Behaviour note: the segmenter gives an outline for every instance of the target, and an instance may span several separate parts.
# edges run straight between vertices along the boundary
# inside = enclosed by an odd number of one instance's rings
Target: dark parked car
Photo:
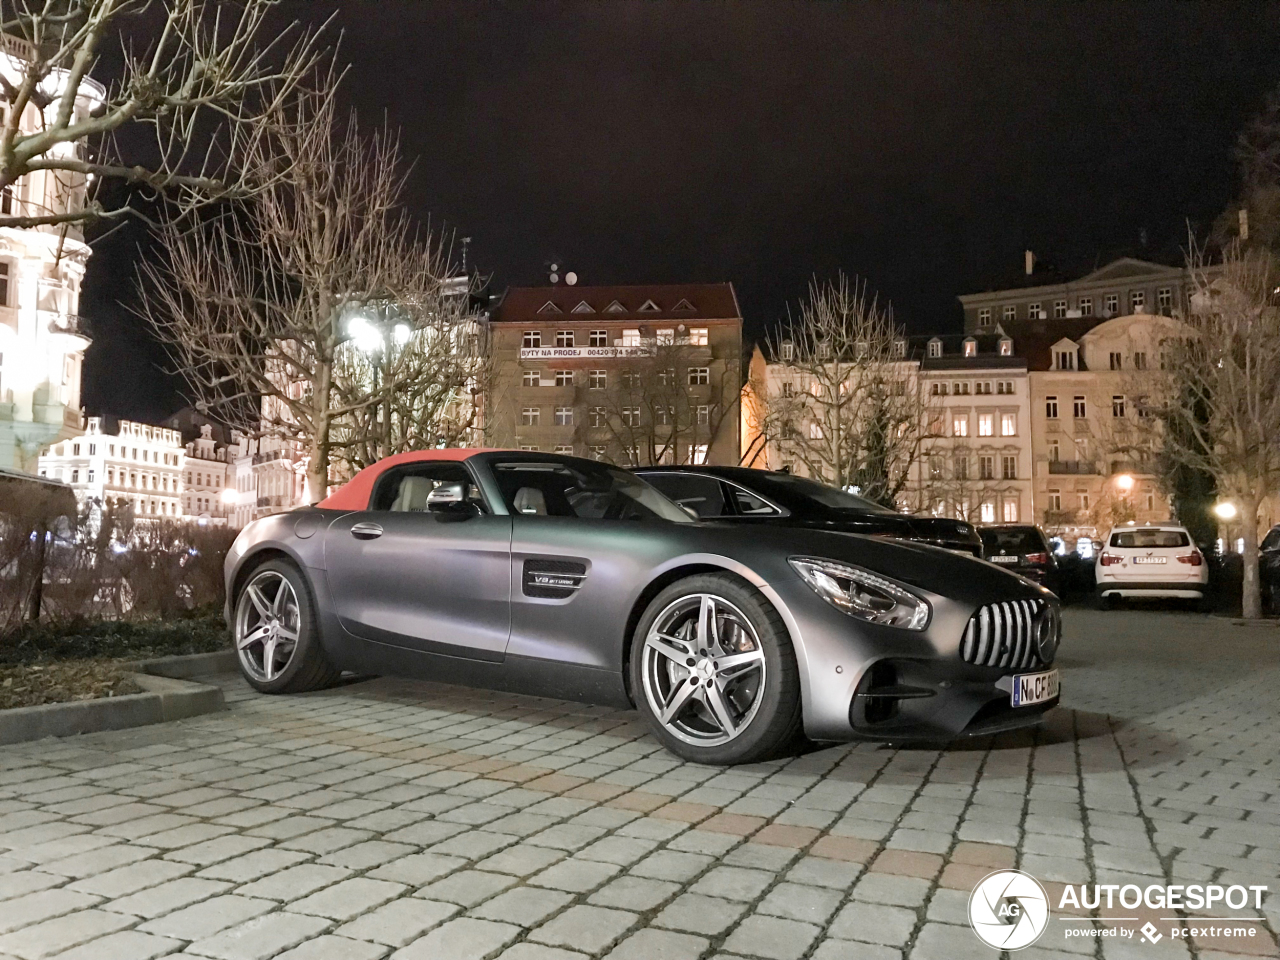
[[[1030,524],[981,525],[977,530],[984,544],[984,557],[989,561],[1043,585],[1060,594],[1061,580],[1057,558],[1053,552],[1044,533],[1038,526]]]
[[[341,670],[410,676],[639,708],[661,742],[680,756],[708,763],[744,762],[778,753],[801,731],[817,741],[875,738],[940,740],[1031,725],[1058,701],[1058,674],[1053,665],[1060,636],[1058,602],[1048,591],[978,560],[915,544],[808,529],[699,522],[634,474],[592,461],[530,452],[451,450],[398,454],[365,469],[319,505],[256,520],[241,531],[226,559],[227,612],[242,672],[254,688],[271,694],[314,689],[334,681]]]
[[[1276,524],[1266,533],[1259,546],[1260,583],[1264,607],[1274,613],[1280,613],[1280,524]]]
[[[737,467],[640,467],[635,472],[676,502],[694,511],[700,519],[719,519],[754,525],[781,526],[889,537],[923,543],[982,557],[982,542],[973,525],[961,521],[901,514],[861,497],[821,483],[787,473]]]

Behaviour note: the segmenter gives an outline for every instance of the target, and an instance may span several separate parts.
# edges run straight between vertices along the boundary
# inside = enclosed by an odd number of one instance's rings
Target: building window
[[[819,440],[823,439],[823,430],[821,424],[812,421],[809,425],[809,439]]]
[[[564,348],[572,348],[574,345],[574,332],[571,330],[561,330],[556,333],[555,347]]]
[[[573,456],[573,449],[572,445],[562,444],[557,446],[553,449],[556,454],[569,456]]]
[[[1055,352],[1055,368],[1059,370],[1075,370],[1075,353],[1071,350],[1060,350]]]
[[[536,330],[531,331],[524,331],[522,344],[523,348],[532,349],[541,347],[541,332]]]
[[[557,370],[555,373],[555,385],[559,387],[568,386],[572,386],[574,382],[574,372],[571,370]]]
[[[1090,507],[1090,497],[1088,492],[1084,491],[1078,491],[1078,503],[1080,511],[1088,511]]]
[[[608,347],[608,335],[606,330],[592,330],[589,334],[589,347]]]
[[[540,371],[534,370],[524,370],[522,378],[523,387],[537,387],[540,383]]]
[[[1092,316],[1093,311],[1093,297],[1080,297],[1078,300],[1078,309],[1082,317]]]
[[[931,395],[938,396],[946,396],[948,393],[948,385],[944,381],[943,383],[935,382],[931,384]]]
[[[980,506],[980,514],[981,522],[986,523],[993,523],[995,520],[995,505],[991,502],[983,502]]]
[[[999,356],[1012,356],[1013,350],[1013,341],[1008,338],[1002,338],[999,343]]]
[[[986,307],[978,309],[978,322],[979,326],[986,327],[991,325],[992,321],[992,311],[990,307]]]
[[[1041,304],[1038,302],[1032,302],[1028,304],[1028,318],[1033,320],[1040,319],[1041,309]]]
[[[968,357],[975,357],[977,353],[977,344],[975,340],[971,339],[966,339],[963,344],[963,356]]]
[[[1133,365],[1135,370],[1143,370],[1147,369],[1147,364],[1146,353],[1142,351],[1136,351],[1133,356]]]
[[[95,479],[95,471],[92,469],[87,469],[87,483],[94,483]]]
[[[88,451],[90,456],[96,456],[96,444],[90,443],[88,446]]]
[[[695,465],[701,465],[706,464],[708,453],[708,444],[694,444],[690,446],[690,462]]]
[[[1148,492],[1146,495],[1146,507],[1147,511],[1154,511],[1155,507],[1155,496],[1153,492]]]
[[[969,464],[968,457],[963,455],[954,456],[953,469],[953,477],[957,480],[965,480],[969,479]]]
[[[1001,436],[1008,437],[1017,436],[1017,417],[1016,413],[1001,413]]]
[[[938,340],[934,339],[928,343],[927,351],[929,358],[937,358],[942,356],[942,343]]]
[[[1006,322],[1011,322],[1016,320],[1016,305],[1007,305],[1003,307],[1002,314],[1002,319]]]
[[[1086,405],[1086,401],[1084,396],[1077,395],[1073,397],[1073,417],[1076,419],[1085,419],[1087,415]]]
[[[603,461],[605,458],[605,447],[602,445],[590,445],[588,448],[588,452],[591,459],[598,461]]]
[[[109,467],[107,474],[107,483],[114,486],[114,470]]]
[[[1107,294],[1105,297],[1105,313],[1109,316],[1115,316],[1119,311],[1119,298],[1118,294]]]
[[[986,480],[994,479],[994,456],[988,455],[983,455],[979,457],[979,479]]]
[[[990,395],[992,392],[992,382],[980,382],[982,381],[975,383],[975,394],[982,395]]]
[[[709,385],[709,368],[705,367],[690,367],[688,371],[688,381],[689,385]]]
[[[785,361],[790,361],[794,359],[794,344],[789,341],[781,343],[781,349],[780,351],[781,359]]]
[[[79,482],[79,469],[72,469],[71,471],[70,482],[75,483]]]
[[[588,385],[590,389],[605,389],[607,385],[607,374],[605,370],[589,370]]]
[[[81,445],[78,443],[74,443],[72,453],[75,456],[79,456],[81,451]]]
[[[929,472],[930,479],[942,479],[944,472],[943,458],[938,456],[931,456],[928,458]]]
[[[1002,518],[1004,523],[1014,523],[1018,522],[1018,502],[1015,500],[1005,499],[1002,504],[1003,515]]]
[[[668,426],[672,424],[675,418],[675,410],[674,406],[662,405],[658,405],[654,408],[655,420],[655,424],[659,426]]]
[[[521,413],[521,426],[537,426],[540,422],[540,407],[524,407]]]
[[[656,331],[655,336],[655,344],[661,346],[670,346],[675,344],[675,331],[671,328],[661,328]]]
[[[589,414],[589,425],[595,428],[604,427],[607,423],[607,417],[606,408],[602,406],[595,406],[590,409]]]
[[[960,437],[968,436],[968,415],[962,415],[953,416],[953,436]]]
[[[701,327],[694,327],[689,329],[689,344],[692,346],[707,346],[709,342],[709,328]]]
[[[540,448],[536,445],[521,444],[519,448],[521,451],[530,452],[537,452]]]
[[[641,337],[639,328],[623,329],[622,342],[622,347],[637,347],[641,346]]]
[[[1110,369],[1114,371],[1121,370],[1123,357],[1122,353],[1118,352],[1110,352],[1109,357],[1109,361]]]
[[[1016,455],[1006,455],[1002,457],[1002,479],[1007,480],[1012,480],[1017,479],[1017,459]]]
[[[781,390],[781,395],[785,398],[789,398],[794,396],[794,385],[790,382],[783,382]]]
[[[570,406],[556,406],[554,415],[556,426],[573,426],[573,408]]]
[[[1045,402],[1045,414],[1047,419],[1058,419],[1058,404],[1056,396],[1047,396]]]
[[[978,436],[983,437],[989,437],[994,435],[994,415],[990,413],[983,413],[978,415]]]
[[[1053,311],[1053,315],[1055,319],[1062,319],[1066,317],[1067,313],[1067,300],[1063,299],[1059,299],[1054,302]]]
[[[702,404],[696,406],[695,415],[696,413],[696,424],[700,426],[709,426],[710,410],[710,405]]]
[[[954,394],[958,396],[970,394],[970,386],[968,382],[956,382],[954,385]]]
[[[621,417],[623,425],[629,427],[636,427],[640,426],[641,420],[641,408],[638,406],[624,406],[621,411]]]
[[[1113,418],[1122,418],[1126,416],[1125,397],[1121,395],[1116,395],[1112,397],[1112,412]]]
[[[1131,313],[1139,313],[1144,311],[1145,307],[1145,291],[1140,290],[1130,291],[1130,301]]]
[[[1172,314],[1173,298],[1173,292],[1171,287],[1163,287],[1158,289],[1157,294],[1157,305],[1160,313],[1166,316]]]
[[[1048,492],[1048,507],[1051,512],[1061,512],[1062,508],[1061,495],[1059,490],[1051,489]]]
[[[1014,385],[1013,381],[1001,381],[997,383],[997,395],[1012,395],[1014,392]]]

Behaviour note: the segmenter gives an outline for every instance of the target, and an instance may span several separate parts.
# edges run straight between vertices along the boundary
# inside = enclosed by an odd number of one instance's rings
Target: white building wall
[[[38,460],[39,475],[69,483],[81,504],[122,507],[131,503],[138,518],[176,518],[182,515],[182,477],[185,454],[178,431],[129,421],[120,421],[118,434],[104,434],[101,418],[89,418],[84,430],[51,446]]]

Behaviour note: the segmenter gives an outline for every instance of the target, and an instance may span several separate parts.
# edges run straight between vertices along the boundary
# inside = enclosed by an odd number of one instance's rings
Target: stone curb
[[[0,745],[134,727],[187,718],[218,711],[225,707],[222,688],[192,681],[189,677],[227,671],[235,667],[235,651],[220,652],[160,658],[128,664],[136,672],[135,680],[146,692],[115,697],[0,710]]]

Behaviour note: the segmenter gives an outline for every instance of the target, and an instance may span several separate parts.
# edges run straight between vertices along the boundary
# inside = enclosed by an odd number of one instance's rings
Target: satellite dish
[[[565,283],[571,286],[576,284],[578,278],[575,272],[569,271],[565,276]]]
[[[550,274],[550,283],[555,284],[559,281],[559,277],[557,273],[554,272]]]
[[[553,262],[550,266],[550,270],[554,272],[558,270],[558,264]]]

